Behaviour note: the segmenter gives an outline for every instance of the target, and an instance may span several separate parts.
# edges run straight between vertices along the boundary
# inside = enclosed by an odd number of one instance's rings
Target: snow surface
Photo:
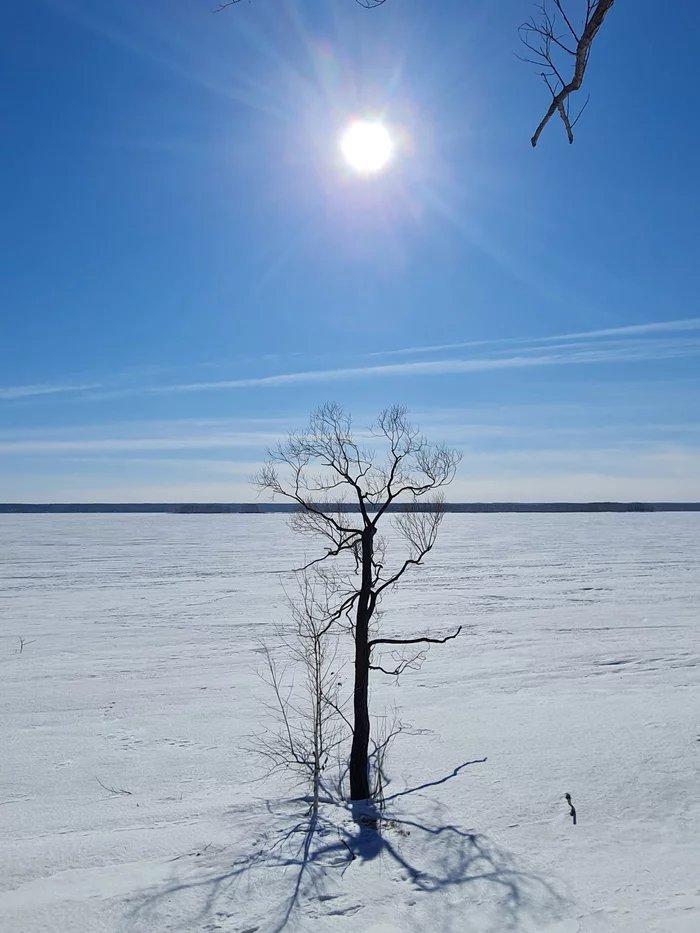
[[[306,807],[284,775],[262,782],[245,738],[265,721],[266,687],[255,674],[258,644],[285,618],[280,573],[295,563],[294,540],[280,516],[56,515],[0,516],[0,930],[4,933],[165,933],[269,933],[283,929],[359,933],[530,931],[541,933],[697,933],[700,929],[700,514],[448,515],[429,563],[386,602],[385,632],[446,632],[457,623],[465,627],[457,641],[432,649],[420,672],[405,675],[398,686],[379,674],[373,683],[373,709],[397,704],[415,734],[399,736],[390,756],[386,817],[381,834],[360,828],[344,806],[324,806],[321,833],[309,841],[303,832]],[[563,796],[570,791],[579,819],[574,827]]]

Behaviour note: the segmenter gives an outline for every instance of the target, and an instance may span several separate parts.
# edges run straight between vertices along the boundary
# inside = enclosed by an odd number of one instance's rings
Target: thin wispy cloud
[[[431,352],[441,352],[479,346],[488,346],[522,344],[530,344],[539,345],[562,340],[580,340],[621,336],[630,336],[652,334],[700,331],[700,317],[670,321],[656,322],[595,330],[562,334],[535,338],[531,337],[514,337],[452,343],[374,351],[366,356],[412,355]]]
[[[586,501],[612,499],[622,501],[699,501],[700,449],[693,446],[661,444],[627,446],[616,443],[572,449],[553,447],[524,447],[520,444],[508,451],[468,450],[454,484],[450,488],[450,501]],[[96,470],[94,460],[84,460],[84,469],[72,459],[58,463],[48,476],[25,471],[3,478],[5,501],[140,502],[221,502],[252,501],[256,498],[247,478],[259,464],[252,460],[233,463],[189,460],[143,460],[110,462],[108,470]],[[39,483],[43,492],[38,496],[35,491]]]
[[[364,367],[352,367],[324,370],[313,370],[259,377],[212,382],[153,387],[151,391],[158,392],[182,392],[263,386],[273,387],[304,383],[324,382],[380,376],[389,376],[431,375],[448,373],[474,371],[530,365],[544,365],[548,358],[538,358],[512,357],[514,358],[461,360],[422,361],[399,364]]]
[[[272,443],[278,439],[278,434],[241,434],[237,435],[211,434],[203,436],[144,438],[58,439],[35,439],[0,441],[0,454],[26,454],[47,453],[60,454],[84,452],[115,452],[233,448],[246,448],[263,446]]]
[[[626,335],[636,335],[667,332],[679,332],[700,330],[700,318],[681,319],[673,321],[653,322],[591,331],[571,333],[542,339],[541,343],[550,340],[591,338]]]
[[[319,369],[304,369],[267,375],[218,380],[203,380],[161,385],[133,384],[124,387],[121,375],[97,383],[81,383],[66,385],[38,384],[0,388],[0,401],[14,401],[62,394],[86,401],[101,401],[130,395],[199,392],[253,388],[268,388],[369,379],[425,377],[544,367],[606,363],[612,364],[685,358],[700,355],[700,338],[694,335],[700,330],[700,317],[562,334],[539,338],[508,338],[390,350],[368,356],[413,355],[451,351],[467,348],[490,347],[491,353],[475,353],[469,356],[379,363]]]
[[[93,456],[72,456],[63,463],[89,465],[92,470],[96,465],[109,468],[114,464],[124,468],[138,471],[143,467],[151,467],[159,471],[165,469],[190,475],[196,472],[240,476],[247,480],[263,466],[265,461],[261,459],[256,461],[184,457],[136,456],[114,456],[100,457],[98,464]]]
[[[483,340],[431,345],[414,347],[408,347],[393,349],[388,349],[377,351],[372,351],[366,354],[367,357],[373,357],[399,355],[412,355],[416,354],[449,351],[459,349],[465,349],[469,347],[490,346],[501,344],[510,344],[522,338],[495,338]]]
[[[638,341],[630,343],[618,343],[612,346],[593,346],[589,349],[569,348],[565,345],[560,348],[547,348],[559,352],[544,352],[534,355],[538,348],[529,348],[514,356],[497,356],[410,362],[369,366],[293,372],[260,377],[153,387],[152,392],[190,392],[258,387],[279,387],[292,385],[362,379],[444,375],[493,371],[497,370],[586,364],[635,362],[690,357],[700,354],[700,341],[665,340],[661,341]]]
[[[0,400],[14,400],[39,396],[43,396],[70,393],[80,393],[98,388],[100,384],[62,385],[37,384],[33,385],[29,385],[5,387],[0,387]]]
[[[53,462],[84,459],[92,463],[149,461],[165,463],[170,452],[173,462],[186,463],[188,454],[220,463],[232,461],[241,462],[241,457],[259,456],[262,451],[277,441],[282,432],[305,421],[301,417],[278,418],[263,418],[135,420],[57,428],[9,429],[0,430],[0,462],[25,457]]]
[[[616,498],[620,499],[697,500],[700,456],[696,423],[643,424],[643,432],[625,422],[601,425],[576,423],[576,412],[566,406],[552,406],[563,416],[553,434],[550,420],[543,428],[537,407],[523,421],[527,408],[470,410],[430,409],[415,415],[419,425],[465,451],[463,465],[449,497],[454,501],[536,500]],[[246,501],[254,496],[246,479],[257,469],[267,447],[290,425],[259,420],[187,420],[131,422],[45,430],[0,431],[0,467],[4,501]],[[473,421],[476,413],[481,419],[497,417],[501,423]]]

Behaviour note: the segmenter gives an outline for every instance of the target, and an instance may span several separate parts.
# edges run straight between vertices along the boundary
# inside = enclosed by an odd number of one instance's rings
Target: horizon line
[[[203,513],[219,511],[237,514],[234,509],[243,510],[248,514],[255,513],[293,512],[302,509],[299,505],[289,502],[197,502],[184,500],[172,502],[0,502],[0,514],[52,512],[58,513],[105,512],[136,512],[140,511],[169,513],[179,509],[199,510]],[[662,501],[642,500],[487,500],[471,501],[445,501],[440,506],[446,511],[466,510],[473,509],[477,511],[486,509],[503,510],[531,509],[552,510],[556,508],[566,508],[573,511],[586,509],[639,511],[681,510],[700,511],[700,500],[666,500]],[[354,511],[359,508],[352,502],[328,503],[330,512],[337,506],[342,506],[342,511]],[[389,511],[394,511],[415,503],[396,502],[389,506]],[[416,502],[419,511],[430,511],[432,502]],[[379,505],[370,506],[370,510],[379,509]]]

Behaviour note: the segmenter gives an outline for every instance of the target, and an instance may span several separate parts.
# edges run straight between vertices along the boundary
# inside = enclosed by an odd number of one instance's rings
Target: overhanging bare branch
[[[532,147],[536,146],[543,130],[552,117],[558,113],[564,124],[569,142],[573,142],[573,127],[584,109],[583,107],[574,120],[570,119],[568,104],[570,95],[579,90],[582,85],[590,54],[592,43],[615,0],[571,0],[571,3],[586,3],[582,30],[578,33],[572,23],[572,18],[566,11],[566,0],[551,0],[551,6],[544,0],[538,8],[538,14],[521,25],[520,30],[521,41],[533,56],[526,59],[542,68],[541,75],[552,95],[551,104],[531,139]],[[567,82],[563,77],[563,68],[556,60],[562,55],[573,60],[573,73]],[[563,21],[565,34],[559,33],[559,20]]]

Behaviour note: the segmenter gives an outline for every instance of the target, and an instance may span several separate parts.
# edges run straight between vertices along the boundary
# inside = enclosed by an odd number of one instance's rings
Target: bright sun
[[[385,127],[381,123],[358,120],[352,123],[345,131],[342,136],[340,146],[344,157],[348,164],[358,172],[367,173],[373,173],[381,170],[387,164],[393,153],[393,146],[391,138]]]

